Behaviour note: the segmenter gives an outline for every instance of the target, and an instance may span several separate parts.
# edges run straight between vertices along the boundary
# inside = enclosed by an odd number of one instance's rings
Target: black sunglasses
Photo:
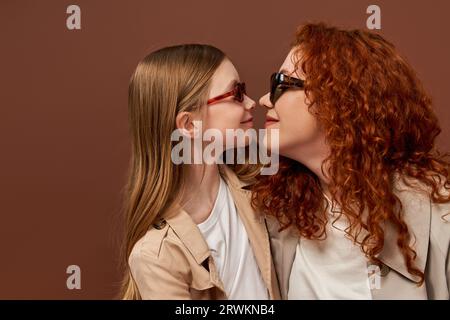
[[[294,88],[300,89],[304,89],[304,80],[288,76],[282,73],[274,73],[271,75],[270,86],[271,87],[270,94],[270,100],[273,106],[275,106],[275,103],[286,90]]]

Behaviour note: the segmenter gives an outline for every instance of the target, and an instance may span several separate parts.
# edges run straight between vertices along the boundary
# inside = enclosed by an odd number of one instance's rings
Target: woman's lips
[[[266,119],[264,126],[267,128],[267,127],[272,125],[278,122],[279,122],[279,120],[271,117],[269,116],[267,116]]]

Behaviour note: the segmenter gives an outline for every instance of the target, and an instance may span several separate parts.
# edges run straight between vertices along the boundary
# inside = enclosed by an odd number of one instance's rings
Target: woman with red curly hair
[[[265,123],[268,133],[264,141],[270,149],[270,136],[277,128],[279,137],[280,168],[276,175],[260,176],[253,188],[253,205],[267,216],[272,233],[272,249],[283,298],[294,299],[449,299],[450,277],[449,255],[450,235],[450,191],[448,158],[435,150],[435,139],[441,131],[429,97],[412,68],[390,43],[377,34],[359,30],[342,30],[322,24],[307,24],[298,29],[292,48],[279,72],[272,74],[271,91],[260,99],[260,104],[269,109]]]

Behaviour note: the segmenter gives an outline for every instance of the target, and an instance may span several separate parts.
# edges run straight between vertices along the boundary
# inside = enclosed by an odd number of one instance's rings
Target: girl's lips
[[[246,120],[241,122],[241,124],[249,123],[253,121],[253,118],[250,118]]]

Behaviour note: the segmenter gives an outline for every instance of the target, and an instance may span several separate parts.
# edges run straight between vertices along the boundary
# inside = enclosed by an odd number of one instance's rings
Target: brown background
[[[378,4],[381,8],[381,33],[394,42],[415,68],[433,97],[443,130],[438,142],[443,151],[450,151],[450,120],[448,80],[450,76],[450,51],[448,18],[450,7],[449,1],[294,1],[191,0],[169,1],[32,1],[0,0],[0,104],[0,143],[1,151],[0,182],[0,253],[0,298],[110,299],[114,296],[118,281],[116,250],[120,197],[129,155],[129,143],[127,117],[127,87],[129,78],[139,60],[152,50],[163,46],[189,42],[214,44],[227,53],[248,85],[250,96],[257,98],[267,91],[269,73],[278,69],[288,51],[295,27],[305,21],[323,21],[347,27],[366,28],[367,5]],[[82,29],[71,31],[66,28],[66,7],[71,4],[80,5]],[[71,263],[81,266],[81,290],[67,290],[66,285],[66,269]]]

